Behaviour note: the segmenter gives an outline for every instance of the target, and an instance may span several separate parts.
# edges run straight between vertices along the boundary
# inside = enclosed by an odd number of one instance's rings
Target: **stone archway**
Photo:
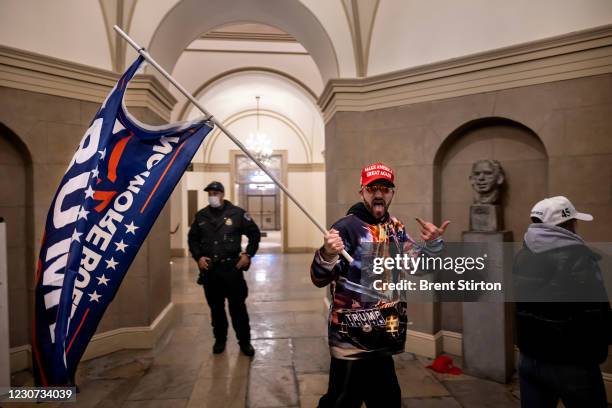
[[[21,346],[29,344],[31,312],[30,307],[32,297],[33,277],[33,255],[34,251],[33,234],[32,160],[28,149],[18,136],[0,122],[0,217],[4,218],[7,228],[7,248],[10,343],[11,347]]]
[[[500,161],[506,176],[506,183],[502,192],[505,229],[512,231],[515,240],[519,241],[530,222],[529,212],[534,203],[547,196],[548,184],[548,157],[545,146],[535,132],[521,123],[505,118],[497,117],[488,117],[470,121],[459,127],[446,138],[436,153],[434,164],[434,217],[437,222],[447,219],[452,219],[454,226],[444,238],[449,242],[461,242],[461,232],[469,230],[469,207],[472,202],[472,190],[468,179],[473,161],[481,159],[494,159]],[[456,332],[462,332],[462,309],[451,303],[441,303],[439,313],[441,330]]]
[[[171,73],[183,49],[199,36],[219,26],[236,22],[254,22],[276,27],[290,34],[299,41],[310,54],[319,69],[323,82],[338,77],[339,71],[337,57],[330,38],[321,24],[311,12],[299,1],[271,0],[235,0],[230,7],[225,0],[182,0],[171,9],[157,28],[148,47],[150,52],[163,67]]]
[[[304,94],[311,99],[315,105],[317,101],[317,96],[312,89],[295,77],[283,71],[262,67],[243,67],[226,71],[207,80],[195,89],[192,94],[196,99],[200,98],[209,89],[221,81],[240,75],[250,73],[263,73],[283,79],[296,86],[296,88],[302,90]],[[177,117],[179,121],[183,121],[187,120],[188,115],[193,106],[190,101],[186,101],[181,108]]]
[[[468,178],[472,163],[479,159],[494,159],[500,161],[506,173],[506,182],[503,201],[506,229],[513,231],[515,236],[520,236],[529,222],[529,210],[534,203],[547,194],[547,166],[548,156],[544,145],[541,140],[531,129],[520,123],[509,119],[498,117],[490,117],[473,120],[460,126],[448,136],[439,148],[434,159],[435,178],[434,199],[435,206],[434,217],[437,221],[452,218],[455,224],[453,235],[446,238],[450,240],[459,240],[461,231],[468,229],[468,209],[472,199],[472,193]]]

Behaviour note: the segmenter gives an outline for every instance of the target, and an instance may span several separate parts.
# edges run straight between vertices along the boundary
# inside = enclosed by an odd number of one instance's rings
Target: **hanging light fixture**
[[[260,112],[259,108],[260,96],[256,96],[256,133],[250,133],[246,143],[247,147],[260,162],[267,166],[270,164],[273,151],[270,145],[271,144],[266,134],[260,131]],[[261,173],[265,175],[262,171]]]

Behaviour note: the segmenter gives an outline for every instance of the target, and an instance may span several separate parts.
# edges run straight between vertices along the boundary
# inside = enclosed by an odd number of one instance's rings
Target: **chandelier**
[[[270,145],[271,144],[266,134],[260,131],[260,119],[259,106],[260,96],[256,96],[256,117],[257,121],[255,133],[250,133],[248,138],[246,141],[246,146],[256,159],[266,166],[269,166],[272,158],[273,151]]]

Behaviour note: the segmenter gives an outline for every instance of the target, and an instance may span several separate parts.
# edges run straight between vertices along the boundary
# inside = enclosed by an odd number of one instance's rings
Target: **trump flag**
[[[62,179],[48,213],[36,273],[34,321],[32,327],[33,366],[36,382],[38,386],[73,385],[77,366],[107,307],[114,297],[137,252],[170,195],[204,138],[211,130],[210,124],[203,120],[157,127],[143,125],[130,116],[122,102],[126,87],[143,61],[140,56],[116,84],[97,113],[81,141]]]

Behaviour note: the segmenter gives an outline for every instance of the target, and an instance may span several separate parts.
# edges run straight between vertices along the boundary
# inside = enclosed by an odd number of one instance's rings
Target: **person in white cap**
[[[513,268],[516,308],[517,345],[520,351],[519,372],[522,408],[554,408],[561,399],[566,408],[581,407],[607,407],[605,390],[599,365],[607,359],[608,345],[612,343],[612,315],[598,262],[600,258],[586,246],[584,240],[576,233],[577,221],[593,221],[593,215],[579,212],[566,197],[557,196],[539,201],[531,211],[532,223],[525,234],[523,248],[517,253]]]

